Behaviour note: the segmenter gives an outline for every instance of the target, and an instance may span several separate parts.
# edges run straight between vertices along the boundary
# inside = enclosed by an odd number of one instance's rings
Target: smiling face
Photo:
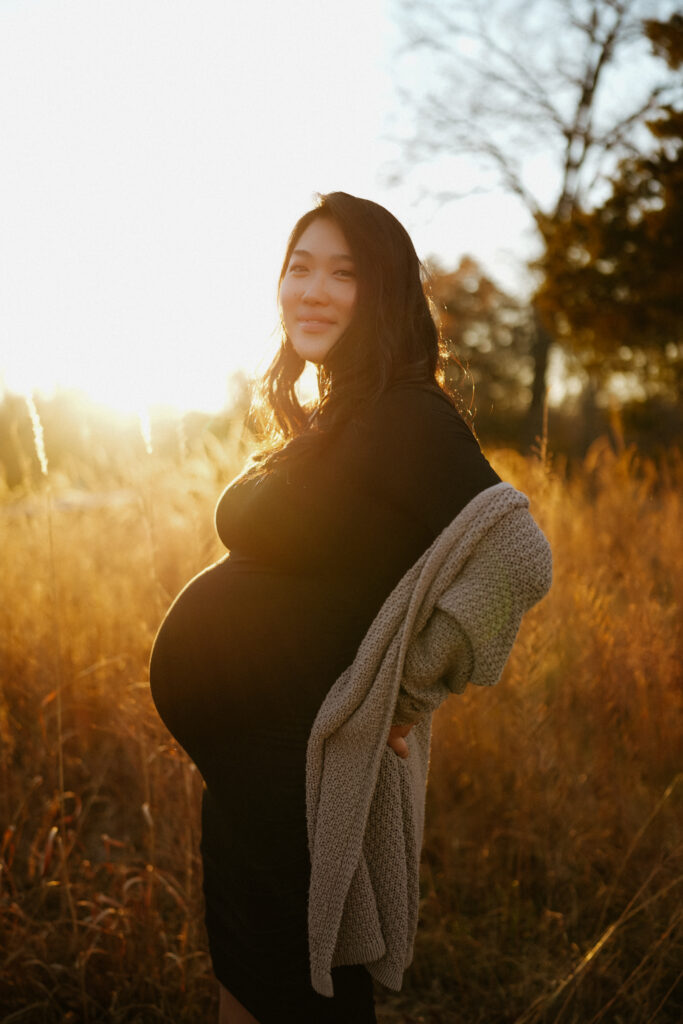
[[[341,230],[329,217],[319,216],[312,221],[299,237],[292,252],[280,285],[279,294],[280,315],[288,337],[298,355],[303,359],[317,364],[323,363],[327,355],[351,322],[356,306],[357,286],[354,262],[349,247]]]

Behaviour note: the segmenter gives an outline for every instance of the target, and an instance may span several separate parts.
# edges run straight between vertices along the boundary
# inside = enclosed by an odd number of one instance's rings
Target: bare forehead
[[[341,260],[352,261],[353,258],[343,233],[336,223],[326,218],[318,218],[308,225],[297,241],[295,248],[292,252],[292,256],[307,258],[320,258],[328,260]]]
[[[328,253],[317,251],[312,252],[306,249],[298,248],[292,251],[292,256],[308,258],[314,258],[319,256],[323,256],[331,260],[345,260],[349,262],[353,262],[353,257],[348,253]]]

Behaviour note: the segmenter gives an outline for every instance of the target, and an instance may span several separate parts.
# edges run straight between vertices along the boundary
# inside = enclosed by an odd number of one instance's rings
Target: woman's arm
[[[499,482],[499,478],[485,458],[472,432],[448,399],[432,389],[413,385],[400,385],[388,390],[366,415],[367,463],[373,469],[367,488],[380,501],[394,508],[400,516],[396,523],[410,521],[419,532],[425,548],[478,492]],[[415,722],[434,710],[451,693],[464,691],[471,666],[471,654],[466,637],[450,617],[437,610],[421,634],[410,647],[388,744],[399,756],[408,757],[408,747],[405,738]]]

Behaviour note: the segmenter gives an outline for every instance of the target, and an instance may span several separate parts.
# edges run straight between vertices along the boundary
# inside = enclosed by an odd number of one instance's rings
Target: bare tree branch
[[[420,101],[404,90],[403,103],[416,114],[414,136],[402,142],[412,162],[441,154],[466,152],[480,157],[496,169],[501,183],[535,212],[540,207],[516,159],[520,149],[556,154],[559,188],[552,210],[555,215],[568,216],[579,201],[584,201],[598,179],[593,167],[630,148],[630,137],[649,113],[655,113],[662,92],[656,89],[633,110],[601,126],[605,76],[621,49],[643,33],[636,0],[555,0],[551,7],[546,0],[520,0],[519,7],[497,0],[463,2],[443,0],[415,4],[400,2],[406,24],[406,36],[412,55],[423,50],[436,60],[430,74],[440,70],[437,83]],[[533,14],[536,19],[530,36],[520,35],[510,19],[519,12],[520,24]],[[538,59],[538,47],[543,51],[543,60]]]
[[[580,169],[584,165],[590,144],[591,124],[594,112],[594,100],[602,72],[612,58],[624,17],[624,5],[620,3],[608,4],[605,9],[615,9],[616,17],[603,39],[599,39],[601,30],[599,4],[595,4],[592,9],[590,22],[584,26],[587,39],[585,73],[572,125],[568,134],[563,171],[562,190],[557,203],[556,212],[560,217],[567,216],[576,204],[579,186],[578,181]],[[593,45],[599,47],[595,58],[592,52]]]

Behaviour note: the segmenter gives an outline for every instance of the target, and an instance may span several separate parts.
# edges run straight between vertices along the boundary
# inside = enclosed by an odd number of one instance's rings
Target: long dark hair
[[[324,445],[359,408],[375,401],[393,382],[412,381],[445,391],[444,372],[446,353],[425,292],[425,274],[408,233],[398,220],[379,204],[341,192],[318,195],[316,207],[302,216],[290,234],[278,284],[278,293],[296,243],[312,221],[323,216],[334,221],[344,235],[355,262],[357,279],[357,302],[352,321],[318,368],[318,402],[309,408],[301,405],[295,387],[306,362],[296,353],[281,322],[279,350],[258,386],[253,409],[260,417],[264,445],[254,458],[253,468],[261,470],[279,462],[297,459],[316,446]]]

